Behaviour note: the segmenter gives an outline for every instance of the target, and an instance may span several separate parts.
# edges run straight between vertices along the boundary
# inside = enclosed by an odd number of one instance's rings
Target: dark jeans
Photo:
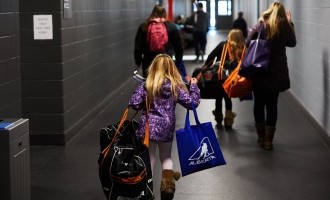
[[[217,95],[215,103],[215,111],[218,113],[222,113],[222,102],[223,98],[225,102],[225,109],[228,110],[232,110],[232,102],[231,98],[229,98],[227,94],[223,88],[222,86],[221,88],[221,92]]]
[[[273,92],[267,91],[259,88],[255,88],[253,89],[254,99],[254,113],[255,123],[265,123],[266,126],[275,127],[276,127],[277,117],[277,105],[279,94],[279,92]]]
[[[200,54],[200,51],[203,51],[205,54],[205,50],[207,41],[207,36],[206,32],[200,31],[195,31],[194,33],[193,31],[194,42],[195,50],[195,54],[198,58]]]

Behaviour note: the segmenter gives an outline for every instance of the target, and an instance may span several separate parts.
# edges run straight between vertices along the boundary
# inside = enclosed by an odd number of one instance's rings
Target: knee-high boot
[[[273,140],[276,128],[274,127],[266,126],[265,129],[265,133],[263,147],[266,150],[272,150],[273,148]]]
[[[224,122],[225,128],[232,128],[233,122],[234,124],[234,118],[236,117],[236,113],[235,113],[230,110],[226,110],[225,115]]]
[[[260,146],[263,146],[265,134],[265,124],[263,123],[255,123],[256,131],[258,136],[258,140],[257,141]]]
[[[182,175],[178,172],[174,172],[173,170],[165,169],[162,173],[162,177],[160,190],[161,194],[161,200],[171,200],[173,199],[176,188],[175,185],[175,181],[179,180],[181,176]]]

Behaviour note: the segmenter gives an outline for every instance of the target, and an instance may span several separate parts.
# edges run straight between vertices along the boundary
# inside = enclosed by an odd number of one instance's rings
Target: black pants
[[[195,54],[198,58],[200,54],[200,51],[203,51],[205,53],[206,46],[207,40],[207,33],[202,31],[195,31],[194,33],[193,31],[194,42],[195,50]]]
[[[221,88],[221,92],[218,92],[220,93],[216,96],[215,107],[215,111],[218,113],[222,113],[222,102],[224,98],[225,104],[225,109],[228,110],[232,110],[232,102],[231,97],[230,99],[222,86]]]
[[[253,89],[254,97],[254,113],[255,123],[265,123],[266,126],[276,127],[277,117],[277,105],[279,94],[279,92],[272,92],[264,90],[260,88],[255,88]]]

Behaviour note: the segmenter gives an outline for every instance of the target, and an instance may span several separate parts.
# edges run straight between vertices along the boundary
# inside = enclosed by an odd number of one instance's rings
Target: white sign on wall
[[[33,16],[34,28],[34,40],[49,40],[53,39],[53,26],[52,15],[35,15]]]

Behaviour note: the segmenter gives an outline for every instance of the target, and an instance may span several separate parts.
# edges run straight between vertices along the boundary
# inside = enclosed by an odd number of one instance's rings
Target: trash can
[[[28,119],[19,119],[10,119],[0,120],[0,188],[0,200],[30,200],[31,196],[30,175],[30,162],[29,127],[29,123]]]

